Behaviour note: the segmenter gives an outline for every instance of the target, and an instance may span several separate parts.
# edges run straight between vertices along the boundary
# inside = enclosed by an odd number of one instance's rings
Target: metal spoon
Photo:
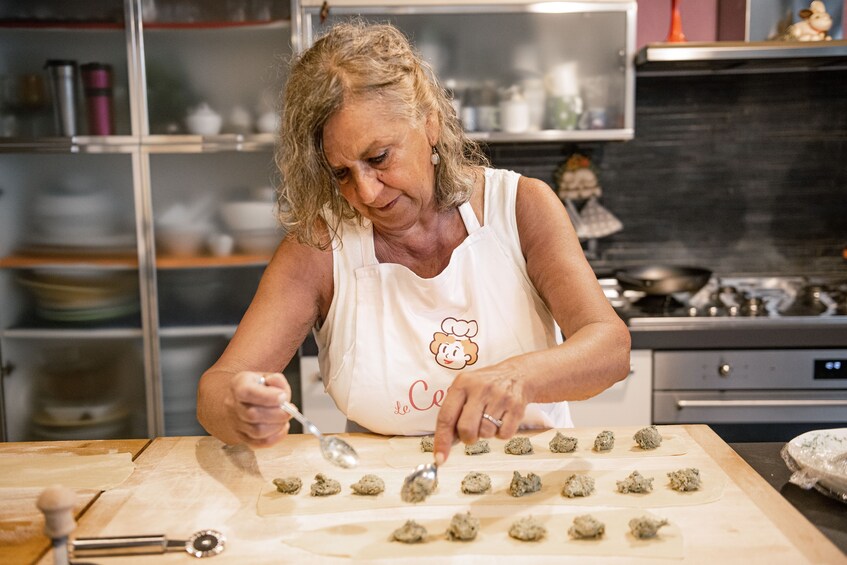
[[[437,484],[437,463],[433,463],[419,464],[412,473],[405,478],[401,491],[401,497],[404,502],[419,502],[423,500],[414,497],[416,490],[412,486],[416,484],[423,486],[426,493],[431,493]]]
[[[354,448],[342,439],[334,436],[324,436],[315,425],[304,416],[298,409],[288,402],[282,402],[280,407],[300,422],[303,426],[304,430],[318,438],[320,443],[321,452],[325,459],[338,466],[345,468],[350,468],[355,467],[358,463],[359,458]]]

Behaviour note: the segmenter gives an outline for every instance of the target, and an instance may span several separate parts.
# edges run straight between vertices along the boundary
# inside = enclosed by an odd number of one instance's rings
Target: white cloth
[[[518,174],[510,171],[485,169],[484,224],[481,228],[469,202],[458,207],[469,235],[454,251],[447,267],[435,277],[425,280],[400,264],[379,264],[375,255],[371,223],[344,222],[339,231],[341,244],[333,246],[333,274],[335,293],[325,323],[314,331],[319,348],[319,364],[326,388],[340,410],[361,427],[379,434],[414,435],[432,433],[445,391],[460,370],[488,366],[509,357],[556,345],[556,326],[551,314],[530,282],[520,246],[515,215]],[[528,406],[527,413],[544,414],[547,426],[572,427],[567,402]]]

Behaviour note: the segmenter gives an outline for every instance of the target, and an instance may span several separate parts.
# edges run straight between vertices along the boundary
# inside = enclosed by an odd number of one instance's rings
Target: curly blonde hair
[[[476,143],[467,138],[452,107],[449,95],[439,84],[432,69],[412,47],[401,31],[389,24],[369,24],[357,20],[334,25],[307,50],[292,60],[289,77],[282,99],[282,117],[275,159],[282,176],[279,192],[281,222],[302,243],[323,249],[327,248],[335,237],[340,221],[363,220],[341,195],[322,148],[323,128],[332,115],[341,109],[345,101],[361,96],[376,97],[399,116],[417,124],[433,112],[439,127],[439,135],[436,147],[441,159],[436,168],[435,202],[441,210],[457,206],[470,198],[474,182],[474,167],[488,166],[488,160]],[[330,241],[321,238],[322,231],[318,229],[321,221],[335,223],[327,225],[332,235]],[[326,208],[331,214],[323,215]]]

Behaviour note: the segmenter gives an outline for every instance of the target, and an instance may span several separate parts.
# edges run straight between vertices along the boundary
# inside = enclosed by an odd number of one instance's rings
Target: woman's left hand
[[[529,397],[526,388],[526,379],[518,372],[501,364],[489,367],[474,371],[466,371],[459,374],[448,389],[437,418],[434,440],[434,451],[436,462],[440,464],[447,460],[452,445],[458,440],[470,444],[481,438],[498,437],[504,439],[512,437],[523,422]]]

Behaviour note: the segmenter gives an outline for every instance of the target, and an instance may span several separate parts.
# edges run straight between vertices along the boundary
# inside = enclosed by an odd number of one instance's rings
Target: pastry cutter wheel
[[[222,552],[226,541],[223,534],[215,530],[201,530],[193,534],[186,540],[172,540],[163,535],[150,535],[76,538],[71,541],[69,552],[71,558],[98,557],[125,555],[160,554],[168,552],[184,551],[193,556],[199,558],[214,556]]]

